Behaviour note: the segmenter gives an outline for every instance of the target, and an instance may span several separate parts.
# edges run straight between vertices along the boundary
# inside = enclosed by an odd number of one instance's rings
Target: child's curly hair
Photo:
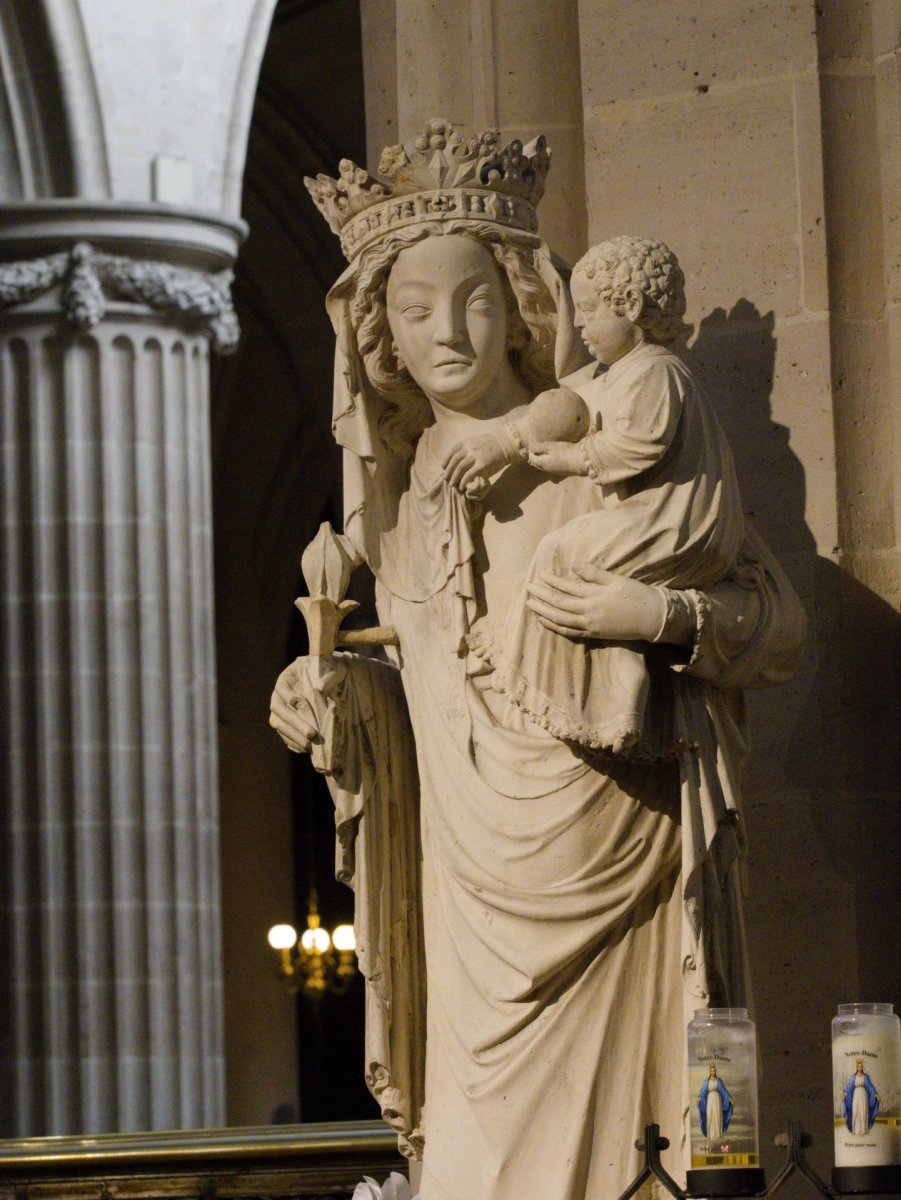
[[[620,316],[624,314],[629,289],[638,289],[643,296],[644,305],[637,322],[651,342],[665,344],[673,341],[691,328],[681,321],[686,309],[683,273],[675,255],[664,243],[630,236],[619,236],[594,246],[574,265],[573,274],[580,274],[591,282],[595,294]]]

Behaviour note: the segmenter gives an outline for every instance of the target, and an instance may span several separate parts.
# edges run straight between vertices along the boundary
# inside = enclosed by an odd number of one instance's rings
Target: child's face
[[[594,357],[602,364],[611,365],[644,340],[643,332],[628,315],[618,316],[611,307],[598,297],[590,280],[579,272],[572,276],[571,291],[575,308],[575,325],[581,332],[582,339]]]

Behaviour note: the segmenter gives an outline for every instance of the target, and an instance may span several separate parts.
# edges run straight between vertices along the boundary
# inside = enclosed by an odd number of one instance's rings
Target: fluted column
[[[238,227],[151,208],[52,204],[0,209],[0,250],[15,261],[0,266],[0,375],[2,562],[0,787],[2,791],[3,992],[0,1002],[0,1129],[6,1136],[218,1125],[224,1121],[212,586],[208,358],[210,337],[226,347],[236,334],[223,268],[237,249]]]

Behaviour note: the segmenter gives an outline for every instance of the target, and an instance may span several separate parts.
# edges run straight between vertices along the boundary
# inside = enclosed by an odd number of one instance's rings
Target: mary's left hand
[[[538,579],[528,584],[528,607],[546,628],[570,638],[585,638],[618,641],[652,641],[659,635],[666,616],[666,600],[660,589],[612,572],[590,567],[580,579],[567,578],[542,571]]]

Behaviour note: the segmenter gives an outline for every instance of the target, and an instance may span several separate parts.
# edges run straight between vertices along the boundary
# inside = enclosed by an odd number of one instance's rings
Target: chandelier
[[[352,925],[340,924],[330,933],[321,925],[316,888],[309,892],[306,927],[300,935],[291,924],[275,924],[268,932],[268,943],[279,955],[279,974],[292,994],[300,993],[311,999],[319,999],[327,993],[340,995],[346,993],[357,971],[355,933]]]

